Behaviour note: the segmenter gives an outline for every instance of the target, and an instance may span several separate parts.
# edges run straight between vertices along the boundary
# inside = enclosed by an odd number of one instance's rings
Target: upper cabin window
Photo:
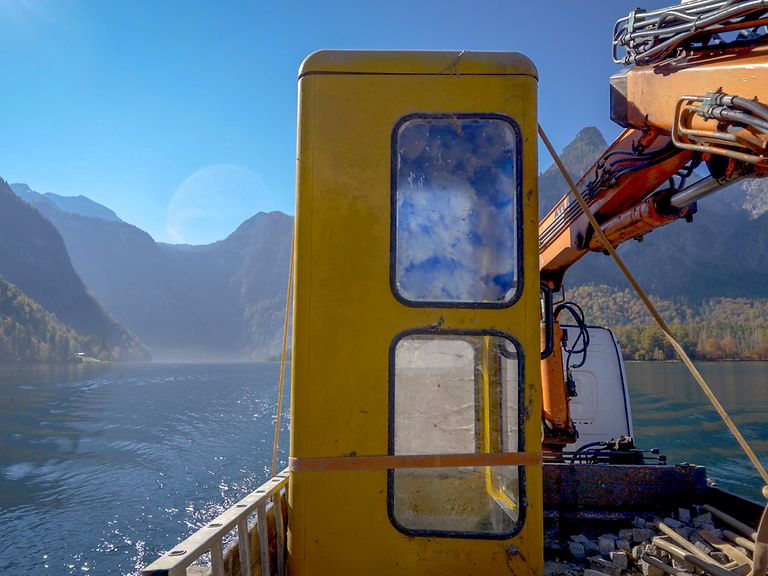
[[[520,236],[520,153],[519,130],[512,119],[498,115],[457,114],[453,115],[419,115],[406,117],[399,122],[393,134],[393,258],[393,291],[405,303],[415,305],[500,307],[510,305],[517,299],[521,287]]]

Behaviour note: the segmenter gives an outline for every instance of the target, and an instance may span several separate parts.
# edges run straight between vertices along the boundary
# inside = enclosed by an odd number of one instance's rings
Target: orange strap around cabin
[[[289,458],[289,471],[294,472],[327,471],[348,471],[352,470],[375,471],[406,468],[443,468],[472,466],[473,467],[523,465],[542,465],[542,452],[515,452],[513,453],[476,453],[454,454],[404,455],[358,456]]]

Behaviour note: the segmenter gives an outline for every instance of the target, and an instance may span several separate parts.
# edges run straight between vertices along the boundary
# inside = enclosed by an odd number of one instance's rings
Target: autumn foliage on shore
[[[688,354],[697,360],[768,360],[768,299],[714,298],[695,303],[651,298]],[[630,289],[619,290],[605,286],[584,285],[566,292],[567,299],[577,302],[584,309],[588,323],[609,327],[619,339],[625,360],[672,360],[676,358],[673,348],[634,293]],[[567,324],[570,319],[566,316],[560,320]]]

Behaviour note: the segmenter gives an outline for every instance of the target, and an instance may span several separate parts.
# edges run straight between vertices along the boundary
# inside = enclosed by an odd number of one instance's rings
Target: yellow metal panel
[[[467,75],[482,74],[525,75],[537,77],[538,73],[532,62],[521,54],[511,52],[435,51],[410,52],[406,51],[320,51],[309,56],[302,65],[299,72],[300,77],[310,74],[345,73],[383,74]]]
[[[541,450],[539,350],[539,310],[535,69],[524,57],[487,53],[476,56],[487,73],[419,74],[412,70],[441,69],[446,61],[460,59],[460,53],[362,53],[349,68],[327,64],[355,58],[347,54],[319,53],[304,63],[300,82],[296,237],[297,245],[291,422],[291,456],[296,458],[386,454],[388,450],[388,402],[389,352],[392,341],[403,330],[436,326],[451,330],[500,330],[519,340],[525,356],[525,451]],[[493,113],[511,116],[521,127],[523,151],[522,216],[524,256],[522,297],[511,308],[495,309],[409,307],[397,301],[390,288],[390,182],[392,129],[401,117],[414,113]],[[395,530],[387,515],[387,471],[301,472],[290,475],[289,573],[319,575],[347,572],[365,574],[539,574],[542,566],[542,506],[541,467],[526,467],[527,513],[522,532],[508,540],[411,537]]]

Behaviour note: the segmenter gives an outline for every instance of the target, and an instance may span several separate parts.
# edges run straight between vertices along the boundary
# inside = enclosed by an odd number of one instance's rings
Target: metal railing
[[[239,575],[252,576],[254,566],[260,567],[260,574],[264,576],[272,574],[270,563],[270,534],[267,513],[273,511],[277,576],[285,576],[285,550],[286,520],[283,514],[283,501],[287,496],[288,473],[286,469],[249,494],[188,538],[174,547],[142,571],[142,576],[180,576],[188,574],[187,569],[207,553],[211,554],[210,575],[223,576],[229,573],[225,564],[238,561],[231,557],[235,547],[231,547],[225,552],[222,547],[225,536],[236,528],[239,565]],[[259,541],[260,563],[254,565],[251,561],[251,542],[248,529],[248,517],[256,512],[256,524],[252,533]]]

